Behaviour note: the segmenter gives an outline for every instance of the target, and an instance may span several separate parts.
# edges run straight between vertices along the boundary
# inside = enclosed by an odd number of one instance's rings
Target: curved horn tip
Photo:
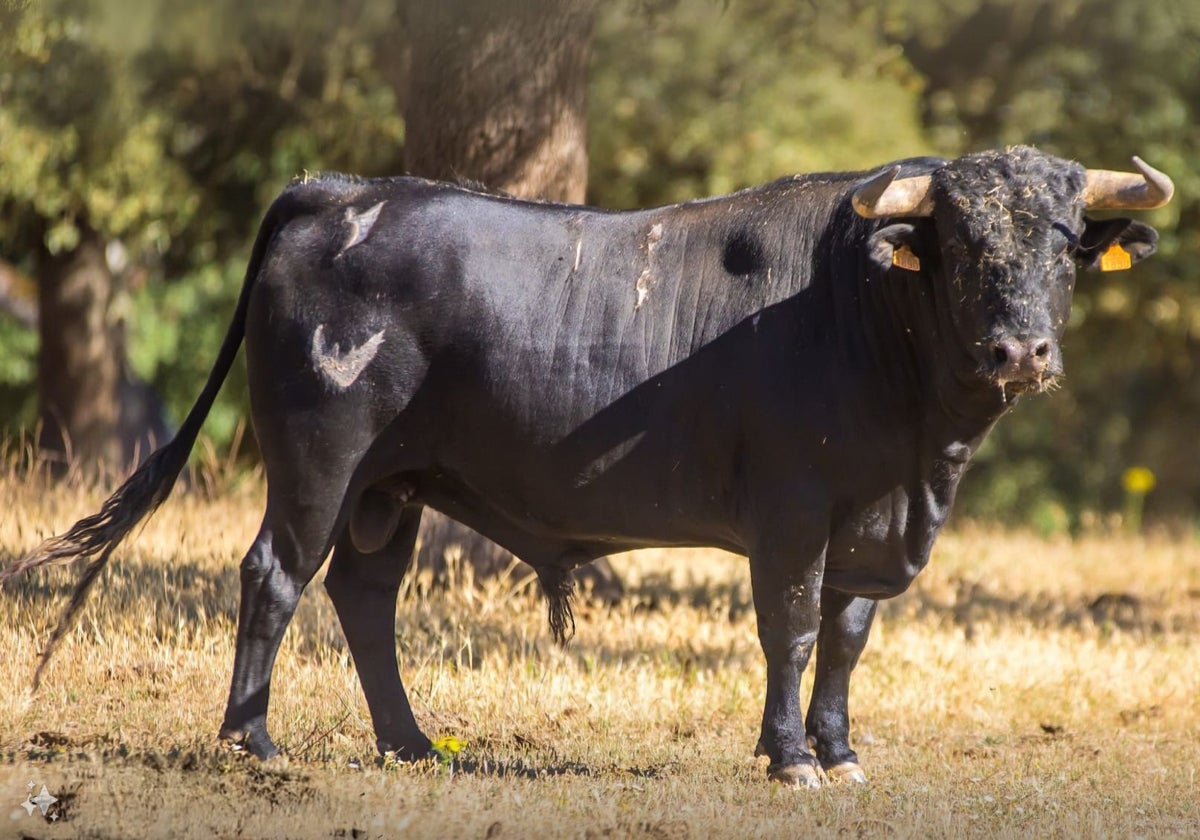
[[[876,218],[875,205],[886,190],[899,176],[902,166],[895,165],[881,171],[866,181],[861,183],[853,192],[851,202],[854,209],[859,215],[865,218]]]
[[[1175,188],[1172,179],[1163,172],[1146,163],[1140,156],[1134,155],[1131,160],[1135,166],[1149,185],[1159,192],[1159,203],[1155,206],[1160,207],[1168,203],[1173,196]]]

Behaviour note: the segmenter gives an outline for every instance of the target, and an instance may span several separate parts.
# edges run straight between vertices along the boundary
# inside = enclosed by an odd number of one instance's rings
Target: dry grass
[[[762,759],[753,759],[764,679],[744,561],[713,552],[640,552],[616,560],[632,594],[619,608],[580,607],[578,636],[565,652],[550,645],[542,606],[527,584],[433,589],[425,579],[408,582],[400,609],[402,668],[426,733],[467,740],[455,766],[378,766],[367,711],[330,604],[317,585],[304,599],[276,667],[271,728],[291,758],[264,765],[221,750],[215,742],[231,667],[240,557],[257,526],[262,488],[251,480],[207,502],[195,494],[174,497],[117,559],[34,697],[27,690],[36,657],[78,570],[56,570],[15,582],[0,596],[0,749],[0,836],[521,837],[533,830],[554,837],[1000,836],[1196,836],[1200,831],[1195,763],[1200,749],[1200,554],[1195,541],[1101,536],[1049,542],[970,527],[946,536],[914,591],[886,605],[852,686],[853,740],[872,783],[803,793],[767,784]],[[12,469],[0,477],[0,561],[5,562],[99,505],[100,493],[54,488]],[[61,821],[51,825],[18,807],[32,779],[64,800]]]

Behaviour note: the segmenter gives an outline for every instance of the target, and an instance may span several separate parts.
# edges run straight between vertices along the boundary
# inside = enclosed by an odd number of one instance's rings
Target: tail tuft
[[[60,565],[91,557],[116,547],[138,523],[159,507],[167,497],[186,460],[187,454],[167,445],[153,454],[103,505],[99,512],[78,521],[64,534],[50,538],[9,567],[0,571],[0,584],[23,572],[46,565]]]
[[[46,540],[36,549],[9,567],[0,571],[0,584],[20,573],[51,564],[63,564],[89,558],[89,565],[75,587],[43,652],[32,682],[35,689],[59,642],[71,628],[99,576],[116,548],[135,526],[160,506],[167,497],[187,459],[191,441],[185,440],[181,446],[174,442],[155,452],[104,504],[99,512],[80,520],[67,533]]]
[[[565,646],[575,634],[575,624],[572,608],[572,602],[574,591],[574,580],[570,570],[557,566],[543,566],[536,569],[540,585],[547,600],[548,617],[551,633],[558,644]]]

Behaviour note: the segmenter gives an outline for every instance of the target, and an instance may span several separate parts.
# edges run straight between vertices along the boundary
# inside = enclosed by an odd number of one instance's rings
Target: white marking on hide
[[[577,272],[580,266],[581,260],[582,240],[581,236],[577,243],[574,264],[571,272]]]
[[[345,221],[349,227],[349,234],[345,243],[338,253],[339,257],[351,248],[363,242],[368,236],[386,202],[380,202],[367,210],[360,213],[353,208],[347,208],[345,212]]]
[[[320,324],[313,334],[311,353],[315,369],[321,374],[339,391],[345,390],[353,384],[376,355],[384,337],[384,330],[378,331],[357,348],[352,346],[344,353],[336,342],[331,349],[326,346],[324,335],[325,324]]]
[[[647,234],[645,243],[646,253],[646,265],[636,281],[635,288],[636,292],[635,311],[640,308],[648,298],[650,291],[657,282],[655,253],[663,235],[663,226],[661,222],[651,226]]]

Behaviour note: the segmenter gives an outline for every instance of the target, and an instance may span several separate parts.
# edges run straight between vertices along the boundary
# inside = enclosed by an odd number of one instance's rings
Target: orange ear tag
[[[920,271],[921,264],[919,259],[908,245],[904,245],[893,251],[892,264],[895,266],[908,271],[916,272]]]
[[[1104,272],[1126,270],[1130,268],[1132,264],[1132,258],[1128,251],[1114,241],[1109,247],[1101,256],[1100,261],[1100,269]]]

